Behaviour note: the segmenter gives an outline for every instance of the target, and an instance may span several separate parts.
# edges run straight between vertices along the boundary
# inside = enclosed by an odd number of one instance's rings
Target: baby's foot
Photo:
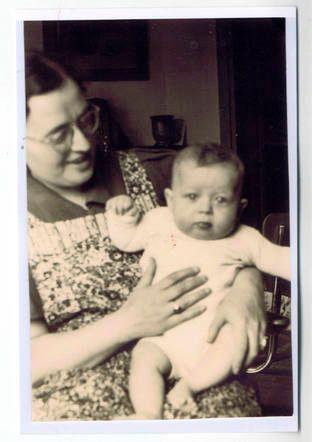
[[[187,383],[184,379],[180,379],[171,390],[168,394],[168,400],[172,405],[175,408],[180,409],[181,407],[185,408],[185,406],[193,406],[194,404],[192,393]]]

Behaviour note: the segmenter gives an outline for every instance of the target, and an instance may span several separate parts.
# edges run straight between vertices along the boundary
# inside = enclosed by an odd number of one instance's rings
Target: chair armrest
[[[289,326],[290,322],[288,318],[284,316],[279,315],[269,312],[267,312],[267,318],[268,322],[267,327],[267,334],[270,335],[277,334],[284,330]]]

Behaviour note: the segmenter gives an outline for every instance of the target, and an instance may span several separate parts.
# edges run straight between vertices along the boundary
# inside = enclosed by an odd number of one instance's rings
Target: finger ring
[[[176,303],[173,308],[173,312],[174,314],[178,314],[182,312],[183,310],[182,306],[180,304]]]
[[[264,350],[265,346],[266,348],[267,342],[267,338],[265,335],[261,340],[260,345],[260,349],[263,350]]]

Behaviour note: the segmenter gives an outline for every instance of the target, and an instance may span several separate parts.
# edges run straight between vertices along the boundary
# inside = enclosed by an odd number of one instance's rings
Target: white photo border
[[[20,287],[20,392],[21,432],[25,434],[62,433],[95,434],[112,433],[116,434],[133,433],[178,433],[237,432],[241,433],[256,432],[293,432],[298,430],[298,289],[297,272],[298,206],[297,189],[298,183],[297,166],[297,30],[296,7],[200,8],[155,8],[115,9],[111,8],[101,9],[71,9],[17,10],[16,21],[17,53],[16,61],[18,104],[18,161],[19,227],[20,239],[19,243],[20,269],[19,275]],[[293,415],[288,417],[230,418],[148,421],[118,421],[32,422],[31,417],[30,347],[29,302],[25,294],[28,290],[27,250],[26,181],[26,166],[25,151],[22,147],[25,128],[24,68],[23,20],[74,20],[117,19],[208,18],[255,18],[281,17],[286,19],[287,113],[290,210],[292,249],[292,278],[291,285],[292,341],[293,381]]]

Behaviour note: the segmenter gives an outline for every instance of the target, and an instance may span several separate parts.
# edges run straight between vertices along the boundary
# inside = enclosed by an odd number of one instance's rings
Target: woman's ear
[[[167,206],[171,209],[172,203],[172,190],[170,188],[166,188],[164,191],[164,194]]]

